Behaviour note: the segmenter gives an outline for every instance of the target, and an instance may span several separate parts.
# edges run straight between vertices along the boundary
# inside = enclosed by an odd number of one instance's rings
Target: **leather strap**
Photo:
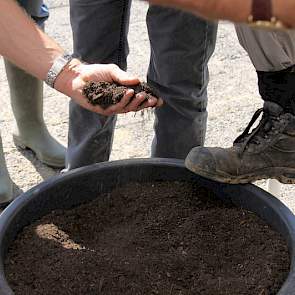
[[[252,11],[253,21],[260,21],[258,20],[265,21],[270,21],[272,17],[272,4],[271,0],[252,0]]]

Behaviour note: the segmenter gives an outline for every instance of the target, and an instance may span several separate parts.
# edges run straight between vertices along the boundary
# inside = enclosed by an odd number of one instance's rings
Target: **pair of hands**
[[[134,89],[128,89],[120,102],[105,109],[98,106],[94,106],[90,104],[82,93],[83,88],[88,80],[98,82],[102,81],[109,82],[115,82],[125,86],[136,85],[140,82],[139,79],[130,75],[126,72],[122,70],[117,66],[113,64],[98,64],[86,65],[81,63],[77,60],[73,60],[68,66],[57,78],[55,84],[55,88],[73,99],[77,103],[88,110],[107,116],[123,113],[134,112],[151,107],[160,107],[164,102],[159,98],[151,97],[145,102],[146,97],[145,93],[139,93],[131,100],[134,94]]]

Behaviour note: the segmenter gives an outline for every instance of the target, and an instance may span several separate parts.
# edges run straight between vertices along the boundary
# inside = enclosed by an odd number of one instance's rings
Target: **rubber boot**
[[[4,156],[2,142],[1,136],[0,138],[0,208],[2,208],[6,206],[10,202],[13,200],[13,185],[9,175],[8,172]]]
[[[46,165],[58,168],[63,168],[65,164],[65,155],[66,149],[50,135],[44,121],[43,114],[43,82],[35,78],[18,68],[9,61],[5,60],[5,66],[10,89],[11,103],[16,123],[16,129],[13,134],[13,138],[16,146],[25,149],[27,148],[32,150],[40,161]]]

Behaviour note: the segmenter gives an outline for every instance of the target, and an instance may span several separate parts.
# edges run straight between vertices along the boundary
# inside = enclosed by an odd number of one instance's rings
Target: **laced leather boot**
[[[231,148],[223,148],[215,147],[211,148],[201,147],[197,147],[191,150],[185,161],[186,167],[197,174],[216,181],[234,184],[243,183],[247,183],[262,179],[276,179],[282,183],[291,184],[295,183],[295,116],[288,112],[284,111],[282,107],[273,102],[265,101],[264,107],[256,112],[245,130],[235,141]],[[251,129],[254,124],[262,114],[261,119],[257,127],[252,130]]]

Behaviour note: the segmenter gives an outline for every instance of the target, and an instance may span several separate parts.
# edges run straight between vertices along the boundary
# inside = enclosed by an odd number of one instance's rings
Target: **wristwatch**
[[[55,59],[52,66],[48,72],[47,74],[46,81],[45,79],[46,84],[53,88],[54,88],[54,84],[57,77],[73,58],[72,55],[68,54],[69,53],[64,53],[64,54],[60,56]]]
[[[272,8],[272,0],[252,0],[252,11],[248,18],[248,24],[252,27],[268,29],[287,29],[287,27],[279,20],[274,16],[273,17]]]

